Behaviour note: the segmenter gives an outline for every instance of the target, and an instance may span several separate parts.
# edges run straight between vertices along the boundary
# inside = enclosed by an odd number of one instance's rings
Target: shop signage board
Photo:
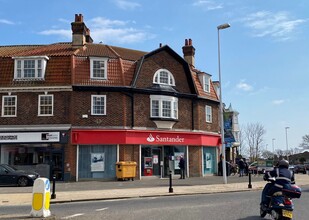
[[[0,143],[28,143],[33,142],[31,143],[40,142],[59,142],[60,140],[60,132],[18,132],[14,133],[0,133]]]
[[[220,135],[209,134],[198,132],[172,132],[150,131],[126,130],[72,130],[72,144],[103,144],[101,143],[109,144],[132,144],[159,145],[188,145],[219,146],[220,140]]]

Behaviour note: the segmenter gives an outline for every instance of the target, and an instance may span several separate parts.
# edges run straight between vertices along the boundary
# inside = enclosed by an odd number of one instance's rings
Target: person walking
[[[240,158],[239,162],[238,166],[239,164],[239,177],[243,177],[244,175],[245,164],[242,158],[241,160]]]
[[[179,164],[180,172],[180,179],[185,179],[185,161],[182,155],[180,158]]]

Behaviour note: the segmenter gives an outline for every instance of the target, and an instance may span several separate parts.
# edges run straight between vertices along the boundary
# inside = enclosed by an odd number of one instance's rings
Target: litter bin
[[[136,162],[132,161],[121,161],[116,163],[116,174],[117,180],[129,180],[131,179],[133,181],[136,175]]]

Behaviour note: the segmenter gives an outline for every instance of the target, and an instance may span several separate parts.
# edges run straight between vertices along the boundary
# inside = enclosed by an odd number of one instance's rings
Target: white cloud
[[[87,22],[85,22],[87,26],[90,30],[90,34],[94,41],[98,42],[102,41],[105,44],[115,43],[116,44],[132,43],[145,41],[145,40],[154,38],[156,36],[146,31],[147,30],[138,29],[131,27],[136,22],[130,21],[112,20],[101,17],[97,17],[92,19]],[[68,29],[69,30],[59,29],[52,29],[50,30],[46,30],[39,32],[39,34],[46,35],[58,35],[70,41],[72,37],[72,31]]]
[[[252,35],[255,37],[265,37],[269,36],[276,39],[281,41],[285,41],[291,39],[297,27],[307,21],[304,19],[293,19],[287,12],[283,11],[274,13],[267,11],[258,11],[260,12],[253,13],[242,19],[242,22],[253,31]]]
[[[136,8],[142,6],[139,3],[127,1],[128,0],[115,0],[113,1],[120,9],[127,10],[134,10]]]
[[[39,34],[44,35],[58,35],[66,39],[71,39],[72,35],[72,31],[71,30],[57,29],[59,30],[55,29],[51,29],[53,30],[46,30],[39,32]]]
[[[245,80],[242,80],[235,86],[239,89],[245,91],[252,91],[253,89],[253,87],[247,83],[246,84]]]
[[[223,7],[224,6],[220,3],[218,3],[212,0],[198,0],[193,3],[193,6],[201,7],[206,9],[207,10],[213,10],[222,9]]]
[[[0,23],[5,24],[12,25],[16,24],[14,22],[4,19],[0,19]]]
[[[129,26],[131,23],[135,24],[135,21],[130,21],[112,20],[101,17],[93,18],[89,23],[89,29],[91,30],[91,34],[92,38],[96,41],[101,41],[104,43],[121,43],[119,44],[128,43],[132,43],[154,38],[155,35],[147,32],[147,31],[134,28]]]
[[[284,103],[286,101],[282,99],[279,100],[273,100],[272,103],[274,105],[280,105]]]

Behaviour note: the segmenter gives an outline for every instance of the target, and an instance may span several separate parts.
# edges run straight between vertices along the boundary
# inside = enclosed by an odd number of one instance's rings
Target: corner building
[[[191,39],[186,39],[183,48],[183,56],[179,55],[166,44],[150,52],[146,52],[102,44],[93,43],[89,30],[83,21],[83,16],[79,13],[72,24],[72,43],[58,43],[41,46],[0,46],[1,65],[4,72],[0,77],[5,77],[6,82],[1,79],[2,113],[0,123],[1,135],[10,139],[10,135],[27,135],[31,137],[38,133],[39,144],[33,139],[25,138],[18,141],[0,140],[1,163],[16,164],[15,158],[17,154],[23,153],[27,160],[19,161],[19,165],[37,167],[43,164],[49,165],[49,175],[59,175],[59,179],[74,181],[97,179],[116,179],[116,162],[121,161],[133,161],[137,162],[136,179],[142,179],[150,176],[165,177],[171,172],[176,175],[180,173],[178,163],[181,156],[186,159],[186,176],[193,177],[216,174],[220,143],[219,101],[212,82],[210,74],[194,69],[195,51]],[[56,142],[50,145],[42,133],[47,133]],[[55,170],[55,155],[59,155],[58,160],[59,169]],[[49,152],[42,156],[39,151]],[[33,64],[29,69],[29,62]],[[37,158],[47,159],[41,161]]]

